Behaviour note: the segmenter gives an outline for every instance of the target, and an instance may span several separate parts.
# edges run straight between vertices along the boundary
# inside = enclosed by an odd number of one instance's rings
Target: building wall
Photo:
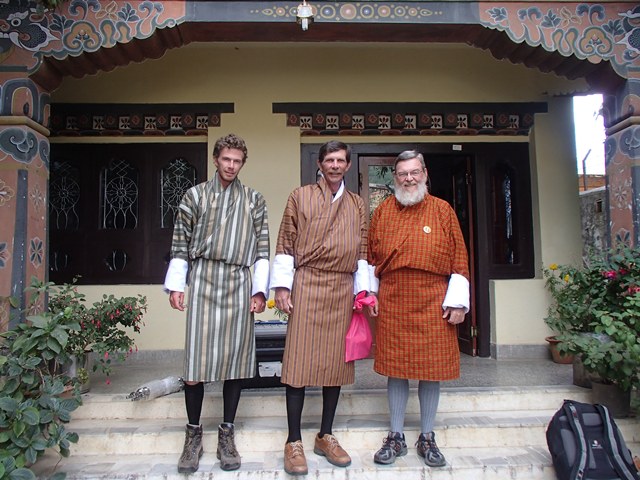
[[[219,136],[233,131],[246,139],[250,157],[240,176],[243,182],[261,191],[268,203],[273,251],[280,219],[288,193],[300,183],[300,143],[322,143],[330,138],[300,137],[297,128],[286,127],[284,114],[272,114],[272,102],[549,102],[549,114],[536,114],[536,125],[531,135],[533,185],[541,190],[533,193],[536,257],[536,265],[581,257],[580,227],[570,98],[562,95],[586,89],[583,82],[568,80],[495,59],[489,53],[466,46],[397,44],[223,44],[198,44],[167,52],[163,58],[130,65],[114,71],[80,79],[68,78],[52,96],[52,103],[195,103],[234,102],[235,114],[223,114],[221,128],[211,128],[208,137],[208,152]],[[492,341],[499,345],[543,345],[545,332],[541,305],[545,300],[542,279],[522,281],[493,281]],[[160,285],[135,287],[150,298],[150,309],[137,345],[143,350],[183,348],[184,315],[171,310]],[[510,137],[404,137],[344,137],[347,142],[492,142],[525,141],[529,139]],[[90,300],[108,292],[118,294],[131,293],[131,286],[108,287],[82,287]]]

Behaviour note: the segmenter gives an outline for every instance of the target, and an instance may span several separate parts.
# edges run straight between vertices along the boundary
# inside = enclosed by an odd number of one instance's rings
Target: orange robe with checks
[[[321,178],[317,184],[298,188],[289,196],[278,235],[276,254],[286,254],[294,257],[295,272],[291,294],[293,312],[289,317],[282,369],[281,382],[295,387],[310,386],[338,386],[354,383],[354,362],[345,362],[345,337],[352,316],[354,296],[354,273],[357,268],[357,261],[366,259],[367,237],[366,211],[362,198],[345,189],[342,195],[334,201],[332,194],[325,180]]]
[[[404,207],[391,195],[373,213],[369,231],[369,263],[375,266],[376,275],[379,279],[379,315],[376,320],[376,344],[374,370],[380,374],[397,378],[437,381],[457,379],[460,373],[460,356],[457,338],[457,328],[442,318],[443,313],[442,304],[447,291],[450,275],[456,273],[469,279],[468,256],[462,233],[455,213],[448,203],[428,194],[420,204]]]

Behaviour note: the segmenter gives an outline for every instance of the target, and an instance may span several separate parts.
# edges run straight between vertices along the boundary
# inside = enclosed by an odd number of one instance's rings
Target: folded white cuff
[[[177,258],[170,259],[170,261],[166,275],[164,285],[164,291],[167,292],[173,291],[184,292],[186,283],[188,268],[188,262],[185,260]]]
[[[370,286],[370,292],[375,293],[377,294],[379,290],[379,280],[375,275],[375,266],[371,265],[368,264],[368,271]]]
[[[368,264],[366,260],[358,260],[357,265],[357,269],[354,275],[354,294],[364,291],[368,292],[370,291],[369,268]]]
[[[469,310],[470,300],[469,291],[469,281],[464,276],[457,274],[452,274],[450,278],[446,295],[442,305],[443,310],[448,307],[457,308],[464,308],[466,314]]]
[[[258,293],[262,292],[267,299],[268,297],[269,269],[269,260],[262,258],[256,261],[254,265],[254,269],[252,289],[252,296]]]
[[[279,287],[283,287],[291,290],[293,284],[294,270],[294,260],[293,256],[285,254],[277,254],[274,259],[271,273],[269,289],[274,290]]]

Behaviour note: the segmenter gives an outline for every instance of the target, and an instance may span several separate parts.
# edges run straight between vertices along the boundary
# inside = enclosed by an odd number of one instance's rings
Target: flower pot
[[[573,355],[561,354],[558,348],[559,341],[553,336],[549,336],[544,339],[549,343],[549,348],[551,353],[552,359],[555,363],[564,364],[569,364],[573,363]]]
[[[89,365],[91,352],[86,352],[80,356],[72,355],[71,357],[71,361],[67,368],[67,375],[70,377],[84,377],[85,379],[80,386],[80,393],[87,393],[90,389]],[[84,369],[84,372],[80,371]]]
[[[579,355],[574,355],[573,364],[573,384],[585,388],[591,388],[592,384],[590,377],[583,364],[582,359]]]
[[[630,411],[630,390],[625,391],[621,389],[615,384],[602,383],[592,379],[592,399],[593,403],[605,405],[609,410],[611,415],[615,418],[623,418],[628,416]]]

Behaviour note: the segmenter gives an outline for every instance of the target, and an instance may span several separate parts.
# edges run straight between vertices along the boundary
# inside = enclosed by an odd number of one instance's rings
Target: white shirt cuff
[[[293,256],[284,254],[277,254],[274,259],[273,266],[271,273],[270,284],[269,288],[272,290],[279,287],[283,287],[291,290],[293,284],[294,268],[294,260]]]
[[[252,296],[258,293],[262,292],[267,299],[268,297],[269,269],[269,260],[262,258],[256,261],[254,265],[254,270],[252,288]]]
[[[443,310],[448,307],[457,308],[464,308],[466,314],[469,310],[469,281],[464,276],[457,274],[452,274],[450,278],[446,295],[442,305]]]
[[[368,270],[370,286],[370,292],[375,293],[377,294],[379,290],[379,280],[375,275],[375,266],[371,265],[368,264]]]
[[[357,265],[357,269],[354,275],[354,294],[364,291],[368,292],[370,291],[369,270],[368,264],[366,260],[358,260]]]
[[[180,292],[184,292],[185,288],[188,269],[188,262],[182,259],[176,258],[170,259],[170,261],[166,276],[165,278],[164,287],[165,292],[175,291]]]

